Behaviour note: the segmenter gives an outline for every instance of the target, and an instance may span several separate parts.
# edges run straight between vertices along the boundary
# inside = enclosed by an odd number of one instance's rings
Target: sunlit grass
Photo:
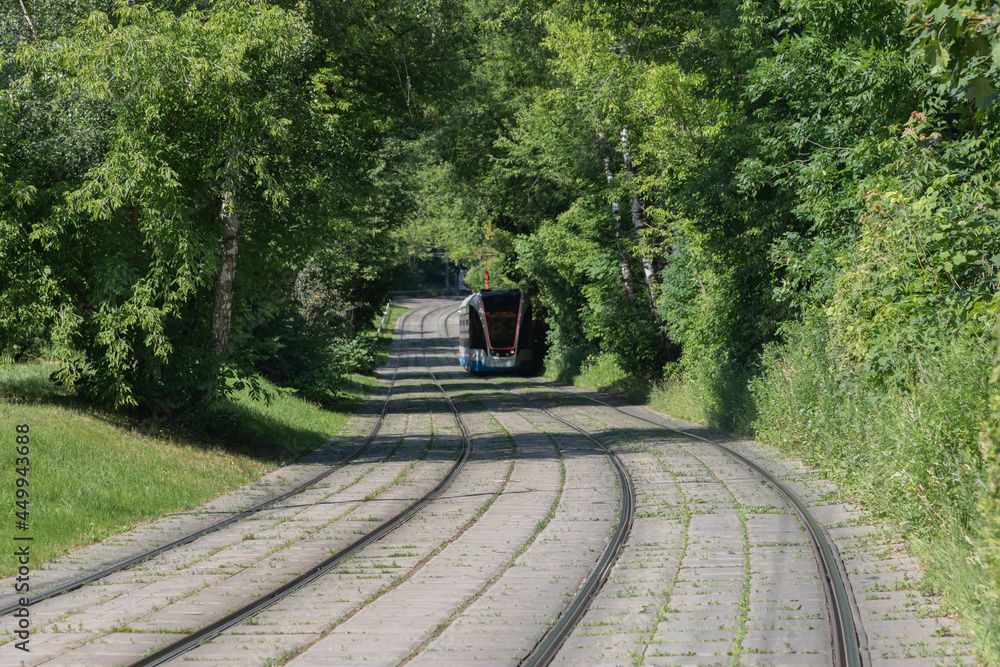
[[[642,404],[646,402],[649,396],[650,384],[647,379],[625,372],[610,355],[602,355],[594,359],[589,359],[584,362],[581,372],[573,378],[573,385],[586,389],[603,392],[621,397],[635,404]]]
[[[235,488],[266,472],[268,465],[246,456],[190,444],[171,436],[143,434],[139,431],[111,424],[102,414],[78,406],[49,404],[42,402],[13,402],[7,391],[17,384],[11,381],[10,375],[28,378],[27,388],[41,388],[33,381],[47,369],[34,366],[0,370],[5,395],[0,401],[0,500],[9,509],[0,525],[0,540],[10,546],[14,535],[31,536],[32,565],[36,567],[79,545],[87,544],[160,516],[192,507],[229,489]],[[28,531],[16,527],[15,484],[16,472],[15,425],[27,424],[30,429]],[[8,548],[0,565],[0,576],[12,575],[15,564]]]
[[[670,379],[657,384],[652,388],[650,393],[649,404],[653,409],[681,420],[705,423],[709,423],[709,416],[705,407],[707,402],[705,397],[693,383],[687,383],[677,379]]]
[[[382,333],[375,345],[375,367],[383,366],[387,361],[392,339],[392,333],[400,316],[408,309],[396,303],[392,303],[384,325]],[[369,386],[373,386],[372,378],[363,375],[368,382]]]

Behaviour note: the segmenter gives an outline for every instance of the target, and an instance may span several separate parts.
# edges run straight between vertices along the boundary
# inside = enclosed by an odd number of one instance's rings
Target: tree
[[[316,44],[302,17],[260,2],[236,0],[177,15],[145,5],[119,4],[111,15],[95,11],[72,34],[49,42],[25,43],[4,67],[22,72],[10,87],[6,105],[14,127],[5,127],[6,179],[18,192],[8,192],[2,215],[14,244],[4,253],[1,271],[10,282],[32,286],[37,302],[30,312],[21,307],[17,325],[50,326],[57,356],[70,363],[64,377],[115,406],[137,405],[167,394],[179,405],[218,390],[221,377],[206,352],[225,353],[230,335],[239,239],[245,239],[265,279],[276,267],[310,250],[310,234],[283,234],[282,226],[306,226],[314,237],[323,225],[297,215],[291,204],[305,182],[293,158],[325,134],[314,104],[325,101],[322,88],[304,74]],[[77,163],[59,164],[60,155],[69,155]]]

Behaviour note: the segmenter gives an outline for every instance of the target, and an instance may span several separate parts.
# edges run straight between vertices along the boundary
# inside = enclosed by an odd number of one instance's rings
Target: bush
[[[297,389],[301,397],[325,405],[340,398],[346,374],[369,372],[374,364],[374,355],[371,349],[371,337],[353,336],[342,332],[338,337],[321,322],[310,324],[304,316],[296,311],[284,311],[256,328],[252,354],[258,372],[276,385]]]
[[[765,375],[750,383],[759,414],[754,426],[758,438],[806,455],[809,461],[831,471],[852,490],[865,496],[870,506],[922,535],[932,534],[946,524],[974,525],[977,515],[975,490],[982,464],[974,444],[986,406],[985,350],[972,340],[958,338],[942,344],[939,350],[921,350],[895,361],[911,379],[887,390],[865,378],[857,368],[829,344],[822,326],[797,325],[790,327],[787,343],[768,346],[764,356]]]
[[[1000,392],[997,387],[1000,382],[1000,328],[998,326],[993,344],[993,369],[991,379],[993,394],[990,401],[990,414],[980,438],[980,445],[984,463],[984,472],[978,505],[982,516],[980,527],[978,550],[979,561],[989,574],[991,588],[986,594],[995,613],[984,620],[986,644],[1000,647],[1000,612],[995,611],[1000,609]]]
[[[374,365],[374,355],[372,349],[372,339],[368,337],[356,337],[349,339],[340,339],[333,342],[330,346],[330,353],[333,367],[339,375],[354,373],[365,373],[370,372]]]

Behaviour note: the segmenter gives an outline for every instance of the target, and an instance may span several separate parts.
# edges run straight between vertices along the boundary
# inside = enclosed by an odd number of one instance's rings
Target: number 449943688
[[[16,427],[16,449],[15,470],[16,474],[15,481],[16,514],[17,528],[21,530],[27,530],[28,526],[30,491],[29,493],[30,447],[29,425],[19,423]]]

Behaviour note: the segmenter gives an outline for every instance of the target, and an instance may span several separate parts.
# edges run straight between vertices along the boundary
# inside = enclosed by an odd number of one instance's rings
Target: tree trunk
[[[214,352],[220,356],[226,349],[230,332],[234,284],[235,266],[237,257],[240,222],[234,209],[232,193],[226,191],[221,198],[221,218],[224,224],[224,229],[218,254],[219,262],[218,270],[214,286],[214,298],[211,323],[211,330],[215,343]]]
[[[633,186],[630,190],[631,211],[633,226],[637,234],[641,234],[641,230],[648,226],[645,214],[645,203],[637,194]],[[635,175],[635,170],[628,147],[628,132],[626,127],[621,130],[621,141],[623,152],[623,159],[626,172],[626,180],[631,183]],[[651,301],[655,300],[656,295],[655,284],[655,273],[652,261],[648,255],[640,257],[644,268],[645,281],[649,290]]]
[[[619,205],[614,201],[611,205],[612,211],[612,222],[615,233],[615,243],[627,299],[630,302],[634,300],[634,286],[632,273],[628,258],[622,247],[621,240],[621,222],[619,212]],[[614,175],[611,169],[610,158],[606,149],[606,135],[602,132],[598,131],[599,148],[603,158],[606,179],[609,187],[612,183]]]
[[[658,293],[658,286],[655,280],[655,272],[653,262],[647,252],[640,258],[644,269],[645,281],[649,292],[651,313],[658,327],[663,345],[669,361],[676,361],[680,355],[680,348],[670,340],[664,328],[663,321],[655,305]],[[648,227],[647,219],[645,213],[645,202],[639,197],[632,181],[635,176],[635,171],[628,145],[628,128],[623,128],[620,135],[627,181],[632,185],[630,189],[631,211],[633,225],[637,235],[641,235],[641,230]]]
[[[613,202],[611,206],[613,222],[615,234],[617,253],[626,293],[627,299],[630,302],[634,300],[634,283],[630,265],[628,258],[622,247],[621,240],[621,220],[619,212],[619,206],[617,202]]]
[[[20,0],[20,5],[22,9],[23,13],[32,35],[37,44],[38,40],[39,41],[32,21],[28,11],[23,1],[24,0]]]

